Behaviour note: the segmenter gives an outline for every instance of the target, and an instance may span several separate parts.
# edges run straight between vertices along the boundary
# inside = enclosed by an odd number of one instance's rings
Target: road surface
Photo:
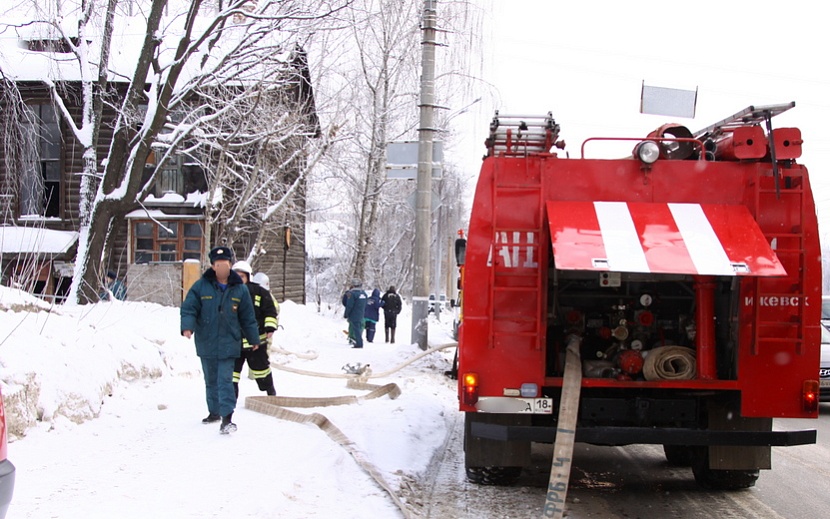
[[[573,519],[594,518],[666,518],[701,519],[756,518],[760,519],[824,517],[830,515],[826,499],[830,494],[830,403],[821,405],[819,420],[776,420],[775,427],[781,429],[818,428],[818,443],[814,445],[773,448],[773,470],[762,472],[755,488],[730,492],[708,491],[697,486],[690,469],[668,466],[660,445],[638,445],[622,447],[600,447],[583,444],[576,444],[566,511],[567,516]],[[446,449],[437,455],[425,480],[412,485],[419,504],[416,508],[417,516],[435,519],[497,518],[502,519],[541,517],[553,446],[536,444],[533,448],[533,466],[525,471],[514,487],[481,487],[467,483],[463,474],[463,419],[460,414],[449,418],[452,426]]]

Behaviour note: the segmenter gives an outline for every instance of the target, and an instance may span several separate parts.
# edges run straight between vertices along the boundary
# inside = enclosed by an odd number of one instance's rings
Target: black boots
[[[202,420],[202,424],[207,424],[214,423],[219,421],[221,417],[218,414],[210,413],[207,417]]]
[[[232,417],[232,413],[222,418],[222,422],[220,426],[220,434],[229,434],[237,430],[237,426],[231,421]]]
[[[395,333],[396,329],[395,328],[391,328],[391,343],[395,343]]]
[[[390,330],[389,328],[385,328],[385,343],[389,343],[390,334]]]

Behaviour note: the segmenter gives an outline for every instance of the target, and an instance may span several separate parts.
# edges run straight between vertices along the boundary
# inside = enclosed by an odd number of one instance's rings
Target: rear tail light
[[[816,380],[805,380],[803,384],[802,398],[804,411],[810,413],[815,413],[818,411],[819,395],[819,382]]]
[[[479,396],[478,389],[478,373],[467,373],[463,375],[462,390],[462,404],[471,406],[477,404]]]

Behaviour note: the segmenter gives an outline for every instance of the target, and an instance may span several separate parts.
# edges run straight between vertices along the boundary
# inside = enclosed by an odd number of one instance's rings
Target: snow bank
[[[8,431],[11,440],[25,436],[27,431],[39,422],[52,422],[60,416],[78,424],[98,416],[105,397],[112,394],[113,388],[126,381],[176,374],[200,377],[199,364],[188,341],[178,336],[178,321],[157,305],[119,301],[74,307],[52,306],[19,290],[0,287],[0,329],[5,331],[0,337],[0,381],[6,409]]]

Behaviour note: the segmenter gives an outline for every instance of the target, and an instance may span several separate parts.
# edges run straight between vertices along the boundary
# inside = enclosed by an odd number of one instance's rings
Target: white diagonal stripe
[[[719,239],[699,204],[668,203],[669,208],[698,273],[702,275],[723,275],[734,276],[735,272],[727,255]]]
[[[595,209],[610,270],[617,272],[650,272],[631,214],[625,202],[594,202]]]

